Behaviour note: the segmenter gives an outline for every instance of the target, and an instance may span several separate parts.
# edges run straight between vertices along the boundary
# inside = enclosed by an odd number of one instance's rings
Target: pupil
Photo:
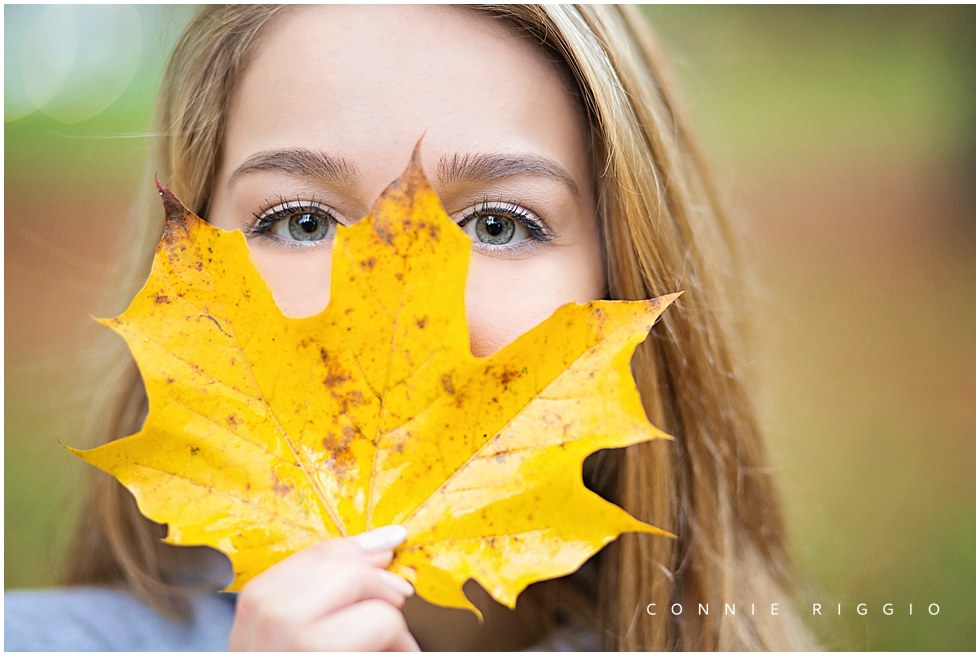
[[[504,224],[500,219],[494,216],[488,216],[485,220],[485,227],[488,234],[492,236],[498,236],[504,231]]]
[[[309,214],[304,214],[299,218],[298,222],[302,230],[307,233],[311,234],[316,231],[318,222],[317,219]]]

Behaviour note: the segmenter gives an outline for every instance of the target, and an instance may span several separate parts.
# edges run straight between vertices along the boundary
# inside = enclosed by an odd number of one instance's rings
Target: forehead
[[[358,161],[391,156],[393,151],[401,153],[392,164],[389,180],[399,173],[413,145],[425,133],[425,150],[532,152],[566,161],[573,168],[582,164],[584,122],[577,97],[561,66],[528,39],[519,36],[505,23],[466,8],[427,5],[423,6],[321,6],[291,7],[267,27],[232,102],[225,146],[226,162],[266,148],[300,145],[327,149]]]

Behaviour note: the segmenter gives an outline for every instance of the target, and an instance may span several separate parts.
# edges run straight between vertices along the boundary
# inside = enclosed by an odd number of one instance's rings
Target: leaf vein
[[[207,490],[208,494],[216,494],[247,507],[252,511],[269,516],[291,526],[307,531],[315,535],[320,534],[316,528],[268,509],[247,499],[236,496],[226,491],[180,474],[142,463],[134,463],[134,467],[146,469],[174,477],[194,486]],[[300,520],[310,518],[305,515],[299,515]]]
[[[338,509],[331,506],[324,490],[322,490],[317,480],[313,477],[311,464],[304,461],[297,447],[283,429],[269,402],[265,399],[249,360],[245,355],[244,347],[238,337],[237,331],[231,325],[231,337],[234,341],[239,353],[244,361],[245,368],[258,394],[259,401],[267,408],[268,414],[272,420],[280,437],[293,454],[311,488],[314,492],[321,508],[331,518],[341,535],[346,535],[344,524],[340,520]],[[209,267],[203,266],[212,290],[216,289]],[[219,300],[218,305],[227,320],[229,314],[223,303]],[[195,249],[200,253],[195,239]]]
[[[473,461],[481,458],[480,454],[494,439],[498,435],[502,434],[523,414],[524,410],[537,400],[538,393],[529,398],[527,402],[518,409],[514,411],[512,417],[493,435],[486,438],[471,454],[450,473],[446,475],[442,483],[417,504],[415,508],[400,522],[406,525],[426,504],[432,498],[444,490],[455,477]],[[597,343],[585,350],[573,359],[550,380],[539,388],[539,393],[546,390],[567,373],[576,364],[588,355],[593,355],[602,344],[601,338]],[[478,364],[485,364],[481,359]]]

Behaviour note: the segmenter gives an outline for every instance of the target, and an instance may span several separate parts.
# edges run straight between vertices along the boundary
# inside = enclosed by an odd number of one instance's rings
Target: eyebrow
[[[444,183],[494,180],[521,175],[529,175],[554,179],[564,184],[578,197],[579,193],[578,186],[570,174],[556,163],[546,158],[530,154],[457,153],[450,156],[443,155],[438,161],[436,171],[439,180]],[[356,165],[346,158],[332,156],[322,151],[303,148],[283,148],[263,151],[251,155],[230,175],[229,186],[242,176],[250,173],[262,171],[281,171],[305,177],[326,179],[352,186],[356,184],[359,175]]]
[[[579,193],[578,186],[570,174],[555,162],[545,158],[528,154],[517,155],[503,154],[474,153],[470,154],[454,154],[450,157],[446,156],[441,157],[437,165],[437,175],[442,182],[447,183],[462,181],[492,180],[520,175],[530,175],[554,179],[566,185],[577,197]]]
[[[237,178],[252,172],[276,170],[308,177],[326,179],[353,186],[357,182],[358,174],[356,165],[344,158],[332,156],[321,151],[302,148],[285,148],[262,151],[251,155],[231,174],[228,183],[229,187]]]

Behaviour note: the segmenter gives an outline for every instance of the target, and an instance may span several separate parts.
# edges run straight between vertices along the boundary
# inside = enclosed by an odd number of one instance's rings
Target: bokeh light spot
[[[119,98],[132,80],[140,61],[143,28],[140,14],[135,8],[127,6],[56,6],[5,8],[5,120],[15,120],[38,110],[62,123],[69,124],[81,122],[103,111]]]

